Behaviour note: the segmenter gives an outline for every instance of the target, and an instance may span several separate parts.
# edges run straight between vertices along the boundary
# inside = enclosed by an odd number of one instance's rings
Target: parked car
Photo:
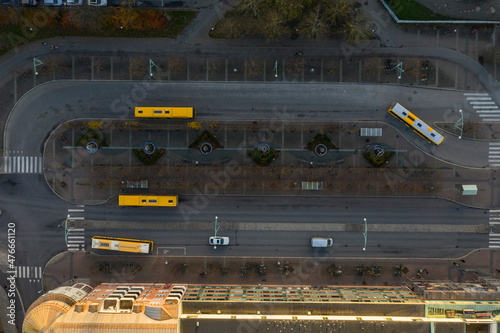
[[[81,5],[83,4],[83,0],[67,0],[66,3],[68,6],[77,5]]]
[[[107,0],[88,0],[88,5],[95,6],[107,6]]]
[[[63,5],[63,1],[61,0],[44,0],[45,7],[46,6],[61,6]]]
[[[215,237],[213,236],[209,238],[209,244],[212,245],[228,245],[229,243],[229,237],[221,236],[217,236]]]

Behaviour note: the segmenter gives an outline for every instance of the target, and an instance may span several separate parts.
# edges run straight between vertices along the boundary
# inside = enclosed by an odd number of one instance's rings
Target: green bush
[[[322,144],[326,146],[329,149],[338,149],[338,148],[331,140],[327,135],[320,133],[318,133],[307,143],[305,149],[307,149],[313,151],[318,144]]]
[[[246,151],[248,154],[252,159],[255,163],[261,166],[267,166],[271,164],[277,157],[279,153],[280,152],[272,148],[266,154],[262,154],[256,147],[255,149]]]
[[[103,137],[102,137],[93,129],[89,129],[74,145],[75,147],[78,146],[86,147],[87,143],[92,141],[98,143],[96,144],[100,147],[107,147],[109,146]]]
[[[433,12],[433,11],[417,2],[412,0],[386,0],[386,2],[391,9],[397,17],[401,20],[434,20],[438,21],[443,20],[454,20],[455,18],[444,16]]]
[[[372,152],[370,148],[370,150],[364,151],[363,150],[363,155],[374,167],[378,168],[386,164],[387,161],[394,155],[394,151],[387,151],[387,149],[381,157],[376,157]]]
[[[143,164],[148,166],[153,165],[164,155],[165,151],[165,149],[158,149],[158,148],[152,153],[154,154],[147,154],[142,150],[144,149],[134,149],[132,150],[134,154]]]
[[[195,138],[193,142],[190,144],[188,148],[200,149],[201,144],[206,143],[207,143],[211,144],[213,149],[221,148],[225,148],[223,146],[215,136],[206,130],[203,132]]]

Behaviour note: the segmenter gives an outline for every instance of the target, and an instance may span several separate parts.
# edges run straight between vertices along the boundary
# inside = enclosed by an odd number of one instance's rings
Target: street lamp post
[[[37,68],[37,66],[39,66],[43,64],[44,63],[40,60],[36,58],[33,58],[34,74],[37,75],[38,75]]]
[[[150,58],[149,65],[149,69],[150,77],[153,76],[152,68],[155,67],[158,69],[158,67]]]
[[[364,251],[366,250],[367,238],[367,222],[366,218],[364,218],[365,230],[363,234],[364,236],[364,242],[365,240],[363,250]]]

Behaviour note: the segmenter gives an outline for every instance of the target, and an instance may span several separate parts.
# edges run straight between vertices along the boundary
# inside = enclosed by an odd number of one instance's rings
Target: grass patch
[[[434,12],[428,8],[422,5],[415,1],[411,0],[386,0],[387,5],[388,5],[397,17],[401,20],[455,20],[455,18],[444,16]]]
[[[306,144],[305,149],[307,149],[311,151],[314,151],[316,146],[319,144],[323,144],[324,145],[329,149],[338,149],[338,148],[331,140],[326,134],[318,133]]]
[[[132,149],[133,152],[136,157],[145,165],[149,166],[153,165],[164,155],[165,151],[165,149],[158,149],[158,148],[152,153],[154,154],[147,154],[142,150],[144,149]]]
[[[60,36],[108,37],[139,38],[149,38],[153,37],[166,38],[174,38],[195,18],[197,13],[193,11],[173,11],[134,9],[130,9],[134,16],[135,22],[130,19],[129,12],[121,7],[95,8],[84,6],[78,8],[29,8],[25,9],[19,8],[0,8],[0,55],[11,49],[30,42]]]
[[[255,149],[246,151],[248,154],[256,164],[257,164],[264,167],[270,165],[277,157],[279,153],[280,152],[272,148],[265,154],[262,154],[256,147]]]
[[[396,152],[392,151],[388,151],[386,149],[384,153],[381,157],[377,157],[372,153],[371,149],[369,150],[363,151],[363,155],[374,167],[378,168],[386,164],[389,160],[394,154]]]
[[[195,138],[193,142],[190,144],[188,148],[193,148],[199,150],[201,145],[204,143],[208,143],[211,144],[213,149],[221,148],[225,148],[223,146],[215,136],[206,130],[205,131]]]
[[[109,146],[102,136],[97,133],[94,129],[90,129],[74,144],[75,148],[77,146],[81,146],[85,148],[88,142],[92,142],[90,141],[96,142],[100,149],[102,147],[107,147]]]

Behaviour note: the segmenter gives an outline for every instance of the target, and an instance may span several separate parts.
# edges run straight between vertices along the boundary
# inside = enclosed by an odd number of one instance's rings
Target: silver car
[[[212,245],[228,245],[229,243],[229,237],[221,236],[217,236],[215,237],[213,236],[209,238],[209,244]]]

